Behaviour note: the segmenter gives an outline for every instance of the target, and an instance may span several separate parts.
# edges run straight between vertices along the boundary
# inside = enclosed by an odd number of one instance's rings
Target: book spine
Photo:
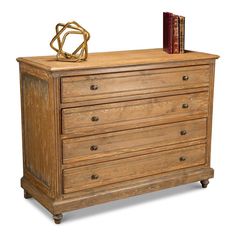
[[[165,12],[163,12],[163,50],[166,51],[167,51],[167,13]]]
[[[180,25],[179,23],[180,27],[179,27],[180,29],[180,53],[184,53],[185,47],[185,17],[181,16],[179,17]]]
[[[163,50],[167,52],[168,53],[172,53],[172,33],[173,35],[172,28],[172,20],[173,14],[168,12],[164,12],[163,15]]]
[[[167,13],[167,52],[171,54],[173,53],[173,42],[172,44],[173,38],[173,14],[171,13]]]
[[[175,53],[179,53],[180,51],[180,41],[179,32],[180,34],[179,29],[179,16],[175,15],[173,17],[173,50],[172,48],[174,54]]]

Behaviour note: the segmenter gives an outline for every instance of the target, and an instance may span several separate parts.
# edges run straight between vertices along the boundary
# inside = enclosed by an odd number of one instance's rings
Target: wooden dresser
[[[188,51],[184,54],[168,54],[159,49],[142,50],[99,53],[90,53],[86,62],[77,63],[71,62],[58,62],[54,56],[18,58],[20,65],[21,99],[22,109],[23,159],[23,176],[21,183],[25,198],[33,197],[52,213],[55,223],[61,222],[63,212],[69,211],[93,205],[201,180],[202,187],[207,187],[209,178],[213,178],[213,170],[210,165],[212,114],[215,60],[219,56],[210,54]]]

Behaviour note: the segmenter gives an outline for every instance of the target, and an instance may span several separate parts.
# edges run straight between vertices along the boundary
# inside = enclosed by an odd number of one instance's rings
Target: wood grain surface
[[[24,166],[24,175],[31,179],[41,190],[50,196],[54,195],[53,185],[55,184],[54,167],[52,167],[56,161],[53,157],[55,154],[54,142],[55,144],[54,129],[53,103],[50,90],[49,80],[41,79],[40,77],[36,77],[29,74],[22,74],[21,79],[21,86],[22,118],[23,144]]]
[[[213,177],[214,171],[210,166],[215,60],[219,56],[211,54],[187,51],[183,54],[168,54],[159,49],[149,49],[117,52],[93,53],[89,54],[88,60],[82,63],[60,62],[55,60],[53,56],[18,58],[20,65],[20,71],[23,153],[23,166],[24,174],[21,180],[21,185],[27,198],[32,196],[51,212],[56,223],[60,223],[63,212],[77,209],[114,200],[193,182],[200,181],[204,188],[209,183],[208,179]]]
[[[208,112],[208,92],[202,92],[198,93],[194,93],[190,94],[157,98],[139,100],[101,105],[80,107],[76,108],[64,109],[62,111],[62,134],[69,134],[73,133],[81,135],[109,132],[119,130],[129,129],[131,125],[135,125],[136,127],[147,126],[149,121],[154,121],[160,124],[165,123],[171,118],[185,119],[186,116],[201,115],[206,116]]]
[[[146,70],[135,72],[126,72],[102,74],[83,76],[62,77],[61,82],[62,103],[67,103],[71,102],[95,100],[107,98],[119,97],[157,92],[161,92],[173,90],[202,87],[209,85],[209,75],[210,73],[208,64],[203,66],[183,67],[172,69]]]
[[[69,139],[63,140],[63,162],[65,163],[82,160],[89,159],[93,159],[106,156],[108,161],[110,156],[119,154],[120,156],[124,153],[129,152],[151,148],[159,146],[163,146],[168,145],[175,143],[185,142],[193,140],[204,139],[206,136],[206,119],[197,119],[199,120],[187,121],[181,122],[156,126],[147,127],[125,131],[120,131],[118,132],[91,136],[79,138]],[[96,151],[91,149],[96,145]],[[182,135],[181,132],[186,132],[186,134]]]
[[[206,160],[206,150],[205,145],[198,145],[180,149],[174,149],[174,150],[145,155],[121,160],[112,161],[105,163],[91,165],[64,170],[63,174],[64,176],[64,193],[74,192],[89,188],[93,188],[99,186],[115,183],[161,173],[178,169],[200,165],[204,164]]]
[[[96,68],[119,67],[123,67],[131,65],[140,65],[160,63],[167,63],[183,61],[193,61],[209,59],[216,59],[219,57],[216,55],[199,52],[187,51],[183,54],[176,54],[172,55],[165,52],[161,49],[146,49],[144,50],[133,50],[123,51],[109,52],[93,53],[89,53],[87,61],[79,63],[67,62],[61,62],[56,60],[56,56],[25,57],[16,59],[20,62],[24,62],[31,65],[41,68],[45,70],[53,71],[76,70]]]

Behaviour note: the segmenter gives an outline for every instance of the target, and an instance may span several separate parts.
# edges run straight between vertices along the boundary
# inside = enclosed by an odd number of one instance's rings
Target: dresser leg
[[[54,215],[53,216],[53,217],[55,224],[60,224],[63,217],[63,214],[56,214]]]
[[[27,199],[32,198],[32,197],[25,189],[24,191],[24,198]]]
[[[208,184],[209,184],[209,180],[207,179],[205,180],[201,180],[200,182],[202,186],[202,188],[207,188]]]

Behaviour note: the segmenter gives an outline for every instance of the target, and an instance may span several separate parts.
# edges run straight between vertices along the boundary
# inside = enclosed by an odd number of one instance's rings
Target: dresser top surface
[[[212,54],[191,51],[187,51],[183,54],[169,54],[165,52],[161,49],[147,49],[143,50],[133,50],[123,51],[107,52],[89,53],[86,61],[82,62],[65,62],[57,61],[56,56],[47,56],[27,57],[23,57],[17,58],[17,61],[32,65],[49,71],[65,71],[69,70],[90,69],[94,69],[114,67],[141,65],[154,64],[171,62],[192,61],[198,60],[217,59],[219,56]]]

